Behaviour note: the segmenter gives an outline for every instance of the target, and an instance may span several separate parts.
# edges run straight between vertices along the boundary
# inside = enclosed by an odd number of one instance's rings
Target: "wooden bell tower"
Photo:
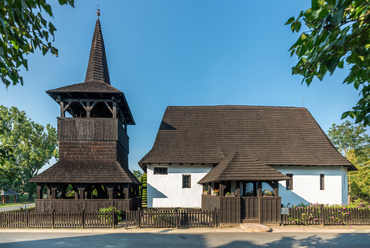
[[[115,207],[121,210],[135,209],[139,206],[138,189],[139,182],[128,168],[129,138],[127,134],[127,125],[136,125],[127,102],[124,93],[112,86],[110,80],[104,44],[99,17],[98,18],[95,27],[85,82],[46,91],[60,106],[60,116],[58,120],[59,162],[29,181],[37,183],[37,190],[36,211],[47,211],[51,208],[60,211],[78,210],[82,208],[90,211],[95,211],[102,207]],[[47,199],[44,199],[42,191],[45,186],[47,190]]]

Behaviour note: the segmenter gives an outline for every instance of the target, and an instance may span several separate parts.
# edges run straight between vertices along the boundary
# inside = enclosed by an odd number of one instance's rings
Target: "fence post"
[[[175,209],[176,223],[176,228],[179,228],[180,225],[179,221],[180,223],[180,214],[178,213],[178,209]]]
[[[324,215],[325,217],[324,213],[324,209],[323,204],[320,204],[320,208],[321,216],[320,216],[322,220],[321,224],[322,222],[322,225],[325,225],[325,220]]]
[[[115,228],[115,208],[113,208],[112,211],[112,228]]]
[[[85,209],[83,209],[82,212],[82,228],[85,228]]]
[[[55,226],[55,222],[54,224],[55,219],[53,218],[55,218],[54,213],[55,213],[55,209],[54,208],[51,214],[52,216],[51,215],[52,219],[52,228],[56,227]]]
[[[137,215],[137,220],[139,228],[141,227],[141,212],[140,214],[141,211],[139,206],[137,209],[137,213],[136,217]]]
[[[26,217],[26,226],[28,229],[29,225],[29,210],[27,210],[25,211]]]

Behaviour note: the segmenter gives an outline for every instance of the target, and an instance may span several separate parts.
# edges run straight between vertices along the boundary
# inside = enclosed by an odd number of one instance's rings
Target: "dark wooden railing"
[[[190,210],[156,210],[150,209],[146,210],[126,211],[119,213],[115,211],[109,212],[87,212],[83,211],[77,212],[65,212],[61,213],[55,212],[43,212],[41,213],[26,211],[4,212],[0,213],[0,228],[85,228],[117,227],[119,214],[122,218],[122,224],[127,227],[132,226],[151,228],[169,228],[192,227],[216,227],[219,223],[217,218],[219,213],[216,211]]]
[[[216,227],[218,222],[216,217],[218,216],[217,211],[203,210],[162,210],[146,209],[148,210],[132,211],[126,211],[126,226],[135,226],[147,228],[169,228],[192,227]]]
[[[0,227],[3,228],[74,228],[97,227],[114,227],[117,223],[117,214],[114,212],[103,213],[97,212],[87,212],[83,211],[77,212],[62,213],[54,212],[45,212],[41,213],[26,211],[16,211],[14,212],[4,212],[0,213]]]
[[[140,206],[140,198],[133,198],[129,199],[114,199],[110,200],[104,199],[35,199],[36,212],[47,212],[51,209],[57,212],[77,212],[83,209],[88,212],[99,211],[100,208],[105,208],[114,207],[119,210],[124,211],[129,210],[133,210]]]

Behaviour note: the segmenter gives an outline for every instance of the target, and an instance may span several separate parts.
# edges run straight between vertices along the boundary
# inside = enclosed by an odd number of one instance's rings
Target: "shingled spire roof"
[[[92,43],[91,48],[87,71],[86,74],[85,82],[94,81],[101,81],[110,84],[110,81],[108,68],[105,50],[104,42],[102,34],[100,22],[98,17],[96,23]]]

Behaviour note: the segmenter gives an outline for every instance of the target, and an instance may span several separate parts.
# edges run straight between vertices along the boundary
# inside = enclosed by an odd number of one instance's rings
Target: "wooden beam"
[[[64,100],[64,101],[79,102],[83,101],[84,102],[88,101],[93,102],[113,102],[113,100],[105,99],[101,99],[85,98],[67,98],[65,99]]]
[[[60,114],[61,118],[64,118],[65,116],[64,105],[64,101],[60,101]]]
[[[105,104],[112,114],[113,116],[114,114],[113,110],[106,101],[104,101]]]

